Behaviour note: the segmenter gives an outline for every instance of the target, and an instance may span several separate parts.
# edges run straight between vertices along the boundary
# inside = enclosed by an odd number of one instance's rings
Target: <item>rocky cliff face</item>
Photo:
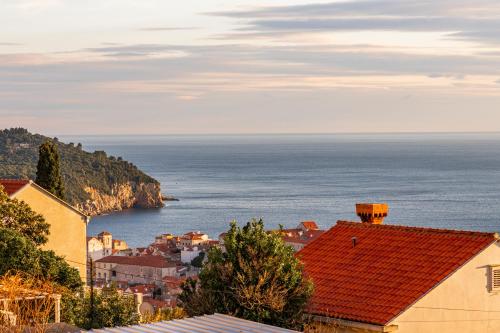
[[[86,214],[93,216],[109,212],[118,211],[125,209],[137,207],[138,208],[158,208],[163,206],[162,197],[159,184],[150,183],[142,183],[136,184],[132,182],[114,185],[111,194],[103,193],[91,187],[84,187],[85,192],[89,194],[90,198],[85,202],[76,206]]]

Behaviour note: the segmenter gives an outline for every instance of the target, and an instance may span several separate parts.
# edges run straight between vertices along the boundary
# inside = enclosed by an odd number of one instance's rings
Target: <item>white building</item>
[[[200,248],[196,246],[192,247],[185,247],[181,249],[181,262],[184,263],[191,263],[191,261],[197,257],[202,252]]]

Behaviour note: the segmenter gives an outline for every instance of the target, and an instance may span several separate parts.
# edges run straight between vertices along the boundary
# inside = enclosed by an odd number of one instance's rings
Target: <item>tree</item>
[[[39,147],[39,158],[37,166],[36,179],[36,183],[48,191],[61,199],[64,199],[64,188],[61,175],[60,164],[60,157],[56,146],[52,141],[47,141]]]
[[[50,281],[62,287],[65,287],[73,291],[78,291],[82,286],[82,282],[78,270],[69,266],[62,257],[57,256],[53,251],[45,251],[40,249],[30,240],[15,230],[4,228],[0,228],[0,276],[10,272],[24,272],[40,279]]]
[[[191,262],[191,265],[195,267],[201,268],[203,265],[203,261],[205,257],[205,252],[200,252],[198,256],[194,258]]]
[[[37,245],[41,245],[47,242],[47,237],[49,234],[50,225],[44,220],[43,216],[33,211],[24,201],[20,201],[16,199],[10,199],[4,191],[3,187],[0,184],[0,227],[8,228],[17,231],[32,241]]]
[[[224,240],[225,251],[213,247],[208,254],[208,260],[201,270],[198,281],[189,279],[183,286],[183,291],[180,297],[182,305],[190,316],[216,312],[229,314],[246,319],[278,326],[292,328],[301,328],[303,321],[303,310],[312,292],[312,283],[303,277],[303,269],[292,248],[284,244],[279,233],[269,233],[265,231],[263,221],[252,220],[242,229],[233,222]]]
[[[90,301],[90,293],[87,292],[80,297],[76,296],[72,298],[67,307],[63,307],[63,318],[65,322],[72,324],[85,329],[120,326],[125,326],[138,324],[140,319],[136,308],[135,302],[133,297],[120,294],[115,286],[113,286],[104,288],[99,292],[95,292],[94,303],[94,312],[93,319],[90,313],[91,308]]]

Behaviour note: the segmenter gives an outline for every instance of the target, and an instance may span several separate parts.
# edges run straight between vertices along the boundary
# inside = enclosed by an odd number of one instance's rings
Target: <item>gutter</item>
[[[335,324],[342,328],[353,328],[357,329],[366,330],[370,332],[394,332],[398,330],[398,325],[381,325],[371,324],[354,321],[333,318],[329,317],[314,315],[312,319],[314,322]]]

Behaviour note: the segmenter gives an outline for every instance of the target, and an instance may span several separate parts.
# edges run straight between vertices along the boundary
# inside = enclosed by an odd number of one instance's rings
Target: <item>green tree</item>
[[[47,237],[49,234],[50,225],[44,220],[43,216],[33,211],[24,201],[20,201],[16,199],[10,199],[4,191],[3,187],[0,184],[0,227],[8,228],[17,231],[38,245],[41,245],[47,242]]]
[[[39,147],[39,158],[37,166],[36,179],[36,183],[59,198],[64,199],[64,188],[61,175],[60,164],[60,159],[57,147],[52,141],[47,141]]]
[[[77,296],[72,298],[67,307],[63,307],[63,318],[65,322],[72,324],[85,329],[120,326],[125,326],[138,324],[140,319],[136,309],[134,297],[120,294],[117,289],[113,284],[111,287],[103,288],[100,292],[95,291],[94,296],[94,318],[91,317],[90,309],[90,293],[88,292],[79,297]]]
[[[59,286],[68,288],[73,291],[79,291],[82,286],[82,282],[78,270],[69,266],[62,257],[57,256],[53,251],[45,251],[40,249],[30,240],[15,230],[4,228],[0,228],[0,276],[12,271],[24,272],[41,279],[51,281]]]
[[[312,283],[304,278],[302,265],[295,256],[292,248],[284,244],[278,233],[269,233],[265,231],[263,221],[253,220],[241,229],[233,222],[224,240],[225,251],[214,247],[208,253],[208,261],[201,270],[198,281],[188,280],[183,286],[183,291],[180,297],[182,305],[190,316],[216,312],[229,314],[246,319],[278,326],[292,328],[301,328],[303,324],[303,310],[312,292]]]
[[[195,267],[201,268],[203,265],[203,261],[205,257],[205,252],[200,252],[198,256],[194,258],[191,262],[191,265]]]

